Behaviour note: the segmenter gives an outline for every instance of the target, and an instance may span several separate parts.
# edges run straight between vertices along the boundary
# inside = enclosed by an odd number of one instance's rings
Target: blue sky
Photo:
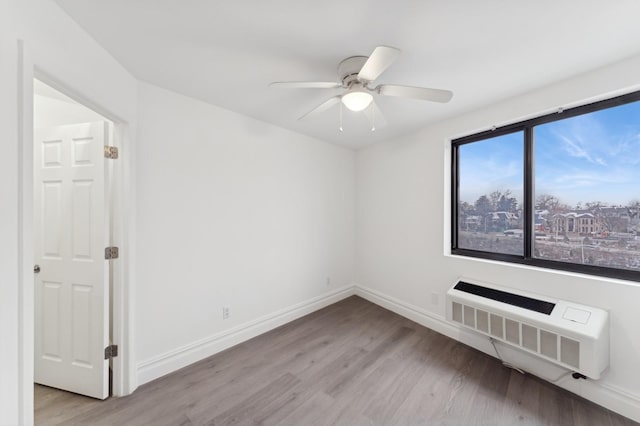
[[[487,195],[496,190],[504,191],[509,189],[521,205],[522,200],[523,186],[523,132],[518,132],[478,142],[462,145],[459,150],[460,162],[460,200],[473,204],[481,195]]]
[[[574,207],[577,202],[601,201],[606,203],[626,205],[631,200],[640,200],[640,101],[535,127],[535,180],[536,194],[545,193],[555,195],[564,203]],[[510,189],[521,203],[522,197],[522,133],[518,132],[478,143],[460,146],[460,178],[461,200],[473,203],[480,196],[496,189]]]

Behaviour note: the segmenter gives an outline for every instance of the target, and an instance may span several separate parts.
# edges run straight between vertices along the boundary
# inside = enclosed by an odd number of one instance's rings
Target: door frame
[[[18,138],[19,147],[18,170],[18,246],[19,324],[19,359],[18,372],[20,387],[18,391],[19,409],[23,424],[33,424],[34,403],[33,398],[34,322],[34,305],[33,200],[33,145],[33,105],[34,101],[33,82],[36,78],[103,116],[114,123],[114,137],[112,143],[119,148],[119,158],[112,166],[112,184],[113,204],[111,228],[113,243],[120,247],[120,258],[112,263],[112,325],[113,343],[119,346],[118,356],[113,359],[112,368],[113,373],[112,392],[113,396],[126,396],[137,388],[137,379],[133,341],[133,281],[134,224],[135,216],[133,192],[133,135],[132,126],[121,118],[55,77],[55,73],[42,68],[30,55],[23,42],[19,39],[17,64]]]

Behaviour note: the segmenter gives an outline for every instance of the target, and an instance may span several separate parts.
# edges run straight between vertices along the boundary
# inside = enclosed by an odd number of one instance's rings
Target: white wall
[[[160,374],[206,353],[259,332],[348,294],[340,287],[353,281],[354,153],[150,87],[139,109],[145,113],[144,147],[137,148],[138,82],[51,0],[10,0],[0,2],[0,138],[4,152],[0,160],[0,331],[0,424],[32,423],[33,293],[31,235],[32,144],[33,75],[71,94],[111,120],[127,124],[121,135],[121,164],[140,171],[126,177],[122,189],[126,221],[117,227],[128,235],[126,241],[116,241],[124,250],[120,264],[129,293],[128,304],[122,302],[123,317],[132,310],[143,323],[137,328],[143,335],[134,345],[144,351],[138,357],[125,330],[117,330],[125,339],[119,342],[135,369],[138,360],[147,361],[148,374]],[[141,219],[146,223],[139,235],[135,228],[136,176],[146,177],[141,188]],[[135,298],[135,270],[134,253],[143,253],[141,298]],[[223,324],[219,318],[222,303],[231,307],[232,317]],[[135,376],[123,378],[124,391],[136,389]],[[168,241],[177,249],[168,255],[163,244]],[[146,244],[137,251],[135,244],[138,234]],[[200,349],[184,357],[184,347]],[[134,155],[145,155],[138,165]]]
[[[20,376],[18,368],[20,353],[19,326],[18,247],[18,176],[17,105],[16,62],[17,48],[15,40],[7,36],[11,31],[10,8],[8,2],[0,2],[0,94],[0,142],[3,154],[0,158],[0,339],[2,346],[0,353],[0,424],[17,424],[19,416],[20,393],[15,391],[20,388]]]
[[[32,193],[31,140],[33,96],[32,81],[35,69],[63,86],[72,89],[75,95],[91,101],[95,107],[128,123],[127,134],[134,134],[137,109],[136,80],[90,37],[51,0],[5,0],[0,3],[0,108],[0,142],[3,154],[0,158],[0,262],[0,340],[2,347],[0,354],[0,424],[32,423],[33,341],[33,273],[33,256],[31,242]],[[17,47],[20,39],[24,50]],[[135,191],[128,191],[132,197]]]
[[[450,139],[504,124],[604,95],[627,91],[638,84],[640,56],[539,90],[427,128],[416,134],[360,151],[357,157],[357,205],[356,280],[366,293],[379,295],[398,311],[411,312],[433,326],[445,318],[444,294],[460,275],[608,309],[611,316],[611,366],[600,381],[577,383],[569,378],[560,384],[588,398],[617,410],[640,421],[640,333],[639,284],[459,257],[449,256],[449,190]],[[489,344],[456,331],[457,338],[490,352]],[[540,375],[549,377],[549,371],[538,371]],[[525,362],[517,358],[514,363]]]
[[[124,243],[126,257],[138,252],[138,271],[126,269],[139,280],[137,298],[130,299],[138,321],[136,345],[140,353],[129,360],[139,363],[145,380],[233,342],[233,336],[245,337],[285,320],[342,295],[340,287],[351,282],[355,262],[359,283],[406,305],[414,305],[436,318],[443,317],[442,293],[462,274],[608,308],[612,315],[612,368],[599,383],[572,390],[601,402],[606,389],[621,399],[621,412],[633,403],[640,407],[640,374],[636,361],[640,356],[640,312],[636,307],[640,289],[634,284],[446,256],[447,213],[446,139],[636,84],[640,63],[638,58],[424,130],[417,134],[357,154],[357,184],[354,188],[354,153],[144,84],[138,104],[138,82],[51,0],[8,0],[0,2],[0,136],[3,152],[0,161],[0,359],[0,424],[31,423],[32,313],[25,301],[33,298],[32,260],[29,243],[30,222],[31,148],[21,142],[30,140],[32,97],[30,82],[35,68],[91,103],[98,111],[128,124],[121,161],[135,165],[136,174],[128,177],[126,207],[131,215],[123,226],[142,243],[136,249],[134,237]],[[141,116],[140,145],[132,150],[139,111]],[[232,317],[223,323],[220,313],[222,305],[231,307]],[[440,304],[430,305],[432,291],[440,296]],[[24,40],[24,58],[19,55],[18,40]],[[357,191],[357,213],[353,209]],[[135,230],[136,217],[142,224]]]
[[[352,284],[354,263],[355,155],[353,151],[307,137],[141,82],[140,96],[138,160],[136,168],[138,189],[138,263],[136,319],[137,350],[142,383],[214,352],[234,341],[221,342],[228,334],[250,325],[258,327],[275,313],[282,313]],[[222,306],[230,307],[231,318],[222,321]]]

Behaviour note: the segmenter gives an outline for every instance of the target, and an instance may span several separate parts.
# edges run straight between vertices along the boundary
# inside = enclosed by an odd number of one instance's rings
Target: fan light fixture
[[[355,89],[350,91],[346,94],[341,97],[342,103],[350,110],[356,112],[361,111],[365,109],[372,103],[373,97],[370,93],[361,89]]]
[[[375,96],[385,96],[415,99],[426,101],[445,103],[450,101],[453,95],[451,91],[447,90],[392,84],[373,85],[374,81],[394,62],[400,53],[399,49],[388,46],[377,46],[370,56],[351,56],[339,62],[337,79],[333,81],[290,81],[272,82],[270,86],[286,88],[342,89],[341,93],[331,97],[297,119],[301,120],[323,112],[340,104],[340,125],[342,121],[343,106],[353,112],[370,112],[372,127],[375,131],[375,119],[384,125],[384,119],[373,98]]]

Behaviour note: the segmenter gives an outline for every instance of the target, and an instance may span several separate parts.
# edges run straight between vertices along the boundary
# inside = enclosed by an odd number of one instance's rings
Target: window
[[[463,145],[458,148],[459,166],[458,241],[458,247],[471,250],[507,254],[524,255],[522,212],[524,140],[523,132],[515,132]]]
[[[479,257],[640,281],[640,92],[571,109],[452,141],[452,254]]]

